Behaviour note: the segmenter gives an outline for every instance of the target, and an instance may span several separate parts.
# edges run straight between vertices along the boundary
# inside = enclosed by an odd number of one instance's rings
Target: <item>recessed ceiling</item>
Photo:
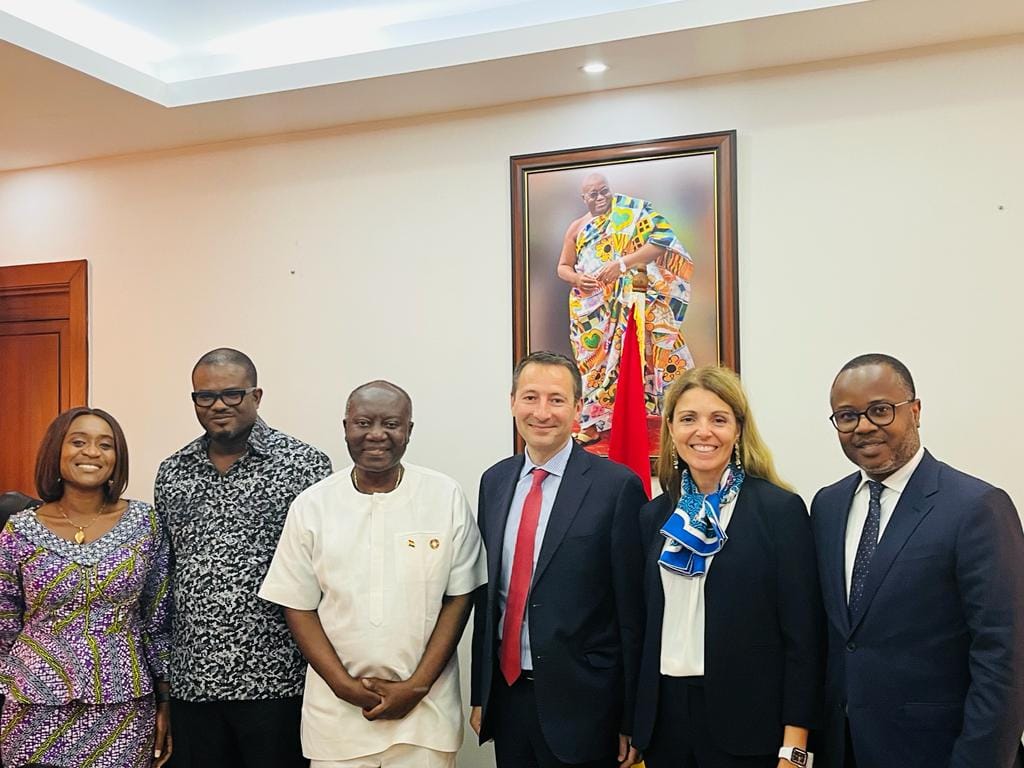
[[[540,99],[796,65],[831,66],[820,62],[935,46],[1019,44],[1024,38],[1023,0],[973,0],[966,14],[963,0],[866,0],[862,2],[798,2],[794,0],[696,0],[630,3],[588,0],[585,9],[598,15],[569,17],[584,7],[582,0],[547,0],[552,12],[543,17],[546,4],[505,0],[429,0],[420,3],[377,0],[362,5],[321,0],[213,0],[80,0],[0,0],[0,51],[0,172],[83,160],[498,106]],[[245,70],[240,52],[232,68],[226,58],[208,55],[211,40],[253,40],[254,30],[278,30],[264,38],[267,57],[294,56],[295,42],[313,39],[297,31],[301,19],[363,8],[417,11],[380,27],[391,47]],[[598,58],[610,66],[602,74],[588,75],[580,67]],[[132,60],[124,40],[151,40]],[[42,27],[42,13],[61,20],[59,30]],[[428,29],[435,30],[433,42],[411,42]]]
[[[186,105],[472,63],[636,37],[865,2],[870,0],[425,0],[189,0],[154,2],[132,0],[0,0],[0,37],[167,107]]]

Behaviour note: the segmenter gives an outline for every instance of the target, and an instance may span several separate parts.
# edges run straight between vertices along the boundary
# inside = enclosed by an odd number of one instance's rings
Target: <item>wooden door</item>
[[[34,469],[37,448],[46,428],[56,415],[70,407],[87,404],[87,298],[86,287],[87,261],[80,261],[0,267],[0,437],[0,492],[14,490],[35,496]]]

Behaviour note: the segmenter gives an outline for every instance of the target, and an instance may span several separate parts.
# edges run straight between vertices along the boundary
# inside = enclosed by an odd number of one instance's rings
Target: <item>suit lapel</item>
[[[930,497],[938,491],[938,462],[926,452],[921,462],[912,475],[899,500],[874,552],[865,584],[863,597],[859,604],[857,614],[850,618],[851,632],[857,628],[891,566],[909,538],[934,505]]]
[[[498,496],[494,510],[494,520],[489,521],[488,534],[485,543],[488,562],[489,590],[496,595],[498,586],[501,582],[501,562],[506,525],[513,497],[524,462],[524,458],[521,453],[511,465],[509,473],[499,481]]]
[[[849,614],[847,607],[846,576],[846,534],[849,515],[854,495],[860,480],[860,473],[855,473],[842,481],[835,491],[839,498],[835,505],[825,509],[834,516],[828,527],[828,538],[825,544],[828,555],[826,562],[831,564],[826,575],[825,589],[830,593],[826,604],[838,607],[833,618],[837,623],[844,636],[848,636],[850,631]]]
[[[548,520],[532,582],[536,584],[549,564],[571,525],[581,506],[582,502],[591,483],[588,473],[591,465],[591,458],[582,448],[574,444]]]

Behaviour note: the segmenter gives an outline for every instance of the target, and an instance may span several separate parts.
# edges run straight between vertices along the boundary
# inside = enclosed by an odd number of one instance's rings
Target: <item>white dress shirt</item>
[[[848,599],[855,559],[863,529],[867,518],[870,493],[867,483],[871,478],[861,469],[861,480],[855,493],[848,515],[845,539],[845,563],[846,593]],[[880,504],[879,542],[881,542],[885,529],[902,494],[911,477],[923,458],[924,450],[923,445],[909,462],[882,481],[883,487]]]
[[[536,466],[550,473],[542,483],[542,499],[534,543],[532,573],[535,569],[554,502],[572,450],[571,438],[563,448],[543,465],[534,464],[528,451],[524,452],[524,465],[521,471],[512,500],[504,532],[499,590],[499,640],[503,635],[504,617],[518,532],[525,500],[532,484],[532,471]],[[521,670],[533,670],[529,631],[529,610],[524,613],[521,635]]]

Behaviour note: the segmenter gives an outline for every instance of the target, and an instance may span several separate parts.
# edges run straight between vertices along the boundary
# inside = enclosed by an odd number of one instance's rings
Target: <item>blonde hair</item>
[[[744,471],[749,475],[764,479],[775,485],[788,490],[794,490],[778,476],[771,454],[760,435],[750,410],[749,403],[737,374],[729,368],[709,365],[687,370],[673,381],[664,395],[657,475],[662,488],[674,502],[678,501],[680,494],[681,473],[686,464],[677,454],[669,429],[669,425],[680,397],[688,390],[698,388],[709,391],[725,402],[732,410],[739,428],[739,454]]]

